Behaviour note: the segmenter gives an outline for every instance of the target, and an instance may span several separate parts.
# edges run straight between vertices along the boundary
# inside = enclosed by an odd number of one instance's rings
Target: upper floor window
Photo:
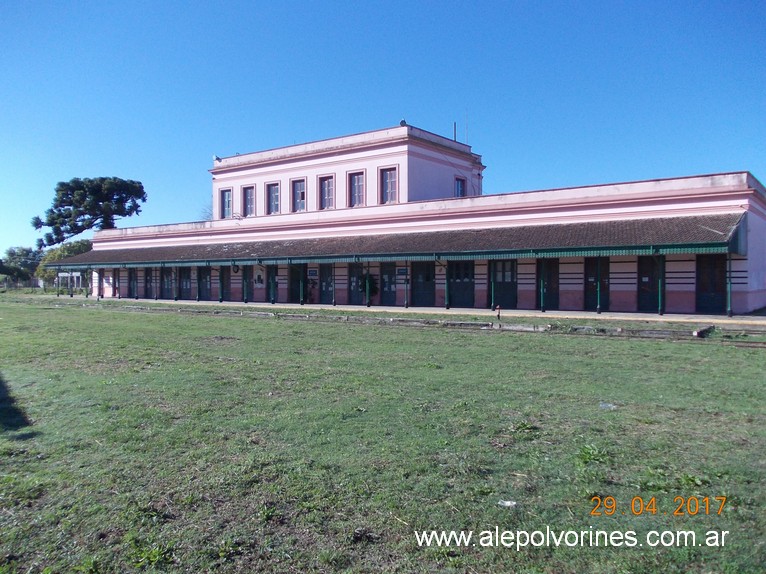
[[[361,172],[349,174],[349,207],[364,206],[364,172]]]
[[[278,183],[270,183],[266,187],[267,214],[278,214],[280,210],[279,203],[280,187]]]
[[[334,206],[334,177],[329,176],[319,178],[319,205],[320,209],[332,209]]]
[[[387,168],[380,171],[380,200],[381,204],[394,203],[397,201],[397,168]]]
[[[292,212],[306,211],[306,181],[302,179],[300,180],[295,180],[291,182],[292,192]]]
[[[223,219],[232,217],[232,189],[222,189],[221,192],[221,218]]]
[[[455,178],[455,184],[454,197],[466,197],[467,192],[466,181],[464,178]]]
[[[244,216],[246,217],[255,215],[255,186],[247,186],[243,188],[243,208]]]

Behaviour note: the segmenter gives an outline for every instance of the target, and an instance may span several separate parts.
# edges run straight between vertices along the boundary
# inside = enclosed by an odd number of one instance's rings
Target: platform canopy
[[[48,264],[50,268],[68,270],[126,267],[173,267],[235,265],[257,265],[379,261],[472,260],[643,255],[734,253],[745,255],[744,212],[660,218],[596,221],[579,223],[532,225],[476,229],[311,238],[133,248],[99,249]]]

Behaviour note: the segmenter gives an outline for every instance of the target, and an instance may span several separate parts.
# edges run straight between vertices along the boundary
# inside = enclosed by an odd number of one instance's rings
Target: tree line
[[[15,283],[28,282],[35,278],[42,280],[47,285],[52,285],[55,281],[59,271],[46,267],[46,264],[92,250],[92,244],[90,240],[79,240],[67,243],[58,247],[45,250],[36,249],[28,247],[12,247],[7,249],[4,256],[0,261],[0,276],[4,276]]]
[[[67,241],[89,229],[114,229],[118,218],[140,214],[141,206],[148,198],[141,182],[113,177],[74,178],[67,182],[59,182],[55,187],[52,205],[45,213],[43,218],[36,216],[32,218],[31,224],[36,230],[49,229],[37,243],[37,248],[25,247],[12,247],[6,250],[4,258],[0,260],[0,276],[5,276],[16,282],[28,281],[35,277],[41,279],[47,284],[51,284],[56,280],[57,270],[46,268],[46,264],[88,251],[93,247],[89,240]]]

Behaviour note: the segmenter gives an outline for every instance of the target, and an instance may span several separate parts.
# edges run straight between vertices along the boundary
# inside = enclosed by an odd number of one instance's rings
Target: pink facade
[[[766,306],[766,190],[749,172],[742,172],[493,195],[482,195],[482,161],[469,146],[407,125],[394,128],[213,160],[212,177],[213,217],[211,221],[99,231],[94,237],[94,251],[62,263],[62,268],[97,270],[102,278],[94,293],[105,296],[345,304],[542,308],[547,309],[667,312],[748,312]]]
[[[458,180],[464,182],[465,195],[481,195],[481,158],[471,153],[469,146],[437,136],[411,126],[403,126],[361,134],[214,160],[213,175],[213,220],[234,219],[271,215],[278,219],[282,215],[406,203],[421,200],[454,197]],[[278,198],[271,200],[272,193]]]

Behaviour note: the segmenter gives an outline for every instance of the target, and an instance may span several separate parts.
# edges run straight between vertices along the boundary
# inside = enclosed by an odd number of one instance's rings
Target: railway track
[[[690,329],[653,329],[649,328],[635,329],[623,327],[602,327],[598,325],[526,324],[515,324],[473,321],[456,321],[407,317],[391,317],[312,314],[234,309],[221,309],[213,310],[204,308],[178,307],[160,307],[136,305],[108,307],[116,311],[138,312],[183,313],[240,317],[308,321],[407,326],[414,327],[463,329],[474,330],[489,330],[505,332],[526,332],[595,337],[646,339],[707,342],[743,348],[766,348],[766,341],[751,341],[735,339],[735,337],[755,337],[766,338],[766,330],[736,329],[717,328],[711,325]],[[53,307],[63,307],[72,305],[68,302]],[[724,336],[712,336],[716,331]],[[97,304],[92,304],[93,307],[102,307]]]
[[[766,349],[766,341],[722,341],[722,344],[729,346],[732,346],[744,348],[761,348]]]

